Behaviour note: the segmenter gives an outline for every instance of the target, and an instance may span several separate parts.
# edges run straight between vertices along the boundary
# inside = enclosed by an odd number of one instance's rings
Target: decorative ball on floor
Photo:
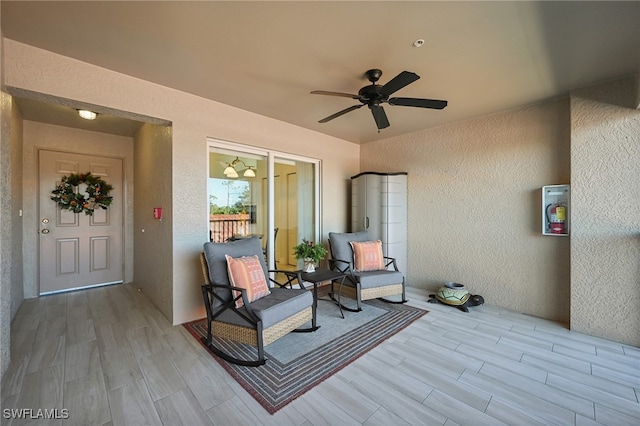
[[[463,284],[451,282],[449,282],[439,288],[435,295],[430,293],[428,303],[440,303],[451,306],[454,306],[464,312],[468,312],[468,306],[476,306],[484,304],[484,298],[479,295],[471,295],[467,290]]]

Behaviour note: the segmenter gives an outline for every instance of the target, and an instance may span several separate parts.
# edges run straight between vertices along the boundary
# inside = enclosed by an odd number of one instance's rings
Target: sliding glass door
[[[304,238],[310,241],[319,241],[320,232],[319,203],[319,161],[312,159],[270,151],[265,151],[220,141],[211,140],[209,144],[209,166],[208,187],[210,240],[216,242],[256,236],[261,239],[270,268],[295,270],[301,267],[293,255],[293,247]]]
[[[310,162],[276,157],[274,164],[275,168],[274,175],[274,218],[275,226],[278,230],[278,237],[275,256],[278,263],[278,267],[286,269],[299,269],[298,261],[293,254],[293,247],[304,239],[315,242],[318,234],[316,200],[316,164]]]

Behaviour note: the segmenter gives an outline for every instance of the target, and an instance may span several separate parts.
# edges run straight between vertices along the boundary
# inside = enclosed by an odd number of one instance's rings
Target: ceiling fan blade
[[[388,96],[417,80],[420,78],[417,74],[407,71],[403,71],[387,83],[380,89],[379,93],[384,96]]]
[[[375,121],[378,129],[383,129],[389,127],[390,125],[383,107],[376,105],[370,107]]]
[[[443,100],[424,99],[414,98],[408,98],[396,97],[388,99],[388,103],[392,105],[405,106],[426,108],[437,109],[442,109],[446,107],[449,101]]]
[[[327,117],[323,119],[318,121],[320,123],[325,123],[336,118],[341,116],[347,113],[362,107],[365,104],[361,104],[359,105],[355,105],[340,111]]]
[[[312,91],[311,94],[316,94],[333,96],[346,97],[353,99],[359,99],[358,95],[339,92],[323,91]]]

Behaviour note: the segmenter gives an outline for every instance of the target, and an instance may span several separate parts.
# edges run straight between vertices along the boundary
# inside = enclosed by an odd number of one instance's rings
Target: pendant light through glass
[[[256,177],[254,166],[248,166],[242,161],[237,156],[235,160],[234,160],[225,168],[223,172],[226,177],[232,178],[236,178],[239,176],[236,167],[240,162],[245,169],[243,175],[245,177]]]

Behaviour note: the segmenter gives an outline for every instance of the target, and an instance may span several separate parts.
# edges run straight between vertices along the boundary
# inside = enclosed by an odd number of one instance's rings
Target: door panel
[[[69,239],[68,237],[64,239],[56,239],[57,245],[56,257],[57,273],[59,275],[74,274],[78,274],[80,270],[79,265],[79,240],[76,238]]]
[[[90,257],[91,271],[98,271],[108,269],[110,264],[109,253],[109,245],[110,239],[107,237],[92,237],[90,240],[91,244]]]
[[[38,228],[40,236],[39,262],[40,288],[41,294],[103,284],[123,282],[123,167],[121,159],[43,150],[39,153],[39,219]],[[92,216],[60,209],[50,198],[51,192],[64,175],[91,172],[114,187],[110,194],[114,200],[107,210],[97,209]],[[83,192],[87,189],[79,184],[78,191]]]

